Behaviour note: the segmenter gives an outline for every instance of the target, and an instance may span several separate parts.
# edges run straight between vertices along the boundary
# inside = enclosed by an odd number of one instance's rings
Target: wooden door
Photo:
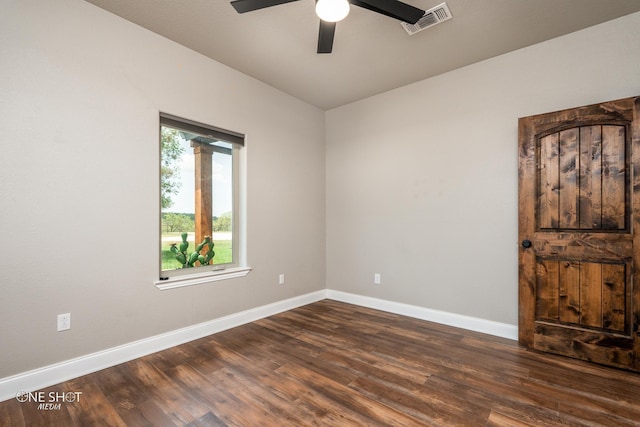
[[[640,185],[640,97],[521,118],[519,124],[519,342],[530,348],[618,367],[640,371]]]

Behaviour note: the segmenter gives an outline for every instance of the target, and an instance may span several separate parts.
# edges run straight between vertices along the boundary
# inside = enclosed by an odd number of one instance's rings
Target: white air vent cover
[[[446,3],[443,3],[426,11],[422,18],[419,19],[416,24],[410,24],[402,21],[401,24],[410,36],[416,33],[452,18],[451,12],[450,12]]]

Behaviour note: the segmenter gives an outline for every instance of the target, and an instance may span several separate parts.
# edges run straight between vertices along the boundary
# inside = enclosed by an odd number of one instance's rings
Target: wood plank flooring
[[[45,394],[80,393],[74,401],[63,401],[58,409],[39,409],[37,402],[20,402],[14,398],[0,404],[0,426],[389,426],[640,426],[640,375],[555,356],[525,351],[512,341],[329,300],[324,300],[157,353],[42,390]]]

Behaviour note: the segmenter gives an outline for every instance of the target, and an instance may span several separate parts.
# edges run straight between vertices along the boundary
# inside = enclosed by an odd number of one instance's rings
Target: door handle
[[[530,240],[526,239],[521,242],[521,246],[525,249],[526,249],[532,246],[532,242]]]

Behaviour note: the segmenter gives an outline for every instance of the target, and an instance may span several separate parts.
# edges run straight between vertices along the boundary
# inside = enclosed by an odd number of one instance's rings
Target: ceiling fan
[[[425,11],[397,0],[316,0],[316,13],[320,19],[317,53],[331,53],[335,31],[336,23],[346,17],[349,12],[350,5],[358,6],[413,25],[424,15]],[[243,13],[300,0],[235,0],[230,2],[238,13]]]

